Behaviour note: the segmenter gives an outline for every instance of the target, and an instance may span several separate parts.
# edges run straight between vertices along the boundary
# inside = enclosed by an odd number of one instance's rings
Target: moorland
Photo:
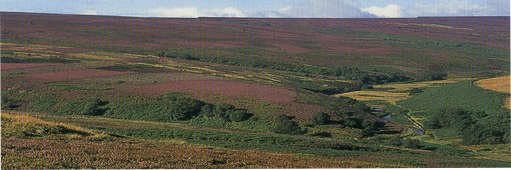
[[[404,167],[511,167],[509,86],[510,51],[510,17],[428,17],[389,19],[212,18],[153,18],[1,12],[1,138],[2,168],[345,168]]]

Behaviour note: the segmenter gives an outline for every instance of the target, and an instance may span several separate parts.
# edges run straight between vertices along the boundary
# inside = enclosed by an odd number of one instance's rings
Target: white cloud
[[[308,0],[302,3],[294,3],[289,6],[275,10],[263,11],[258,12],[254,15],[262,17],[293,17],[316,18],[346,18],[369,17],[375,17],[375,15],[369,13],[361,10],[352,0]]]
[[[193,7],[176,7],[174,8],[156,8],[149,11],[149,13],[156,17],[198,17],[204,14],[200,13],[197,8]]]
[[[501,7],[492,6],[489,4],[478,4],[465,0],[440,0],[440,1],[433,3],[428,2],[416,3],[410,7],[406,11],[406,15],[409,16],[483,16],[494,15],[500,11],[496,11]],[[507,3],[507,15],[509,15],[509,3]]]
[[[208,10],[204,11],[205,16],[222,17],[245,17],[244,13],[240,10],[234,7],[225,7],[227,8],[220,9],[216,9]]]
[[[173,8],[156,8],[149,11],[148,12],[151,16],[160,17],[194,17],[192,18],[201,17],[245,17],[245,14],[240,10],[234,7],[226,7],[222,9],[200,10],[195,7],[175,7]]]
[[[361,10],[375,15],[379,17],[392,18],[402,17],[401,7],[395,4],[389,4],[388,6],[382,7],[373,6],[366,8],[361,8]]]
[[[98,15],[98,13],[96,11],[92,10],[86,10],[82,11],[78,14],[85,15]]]

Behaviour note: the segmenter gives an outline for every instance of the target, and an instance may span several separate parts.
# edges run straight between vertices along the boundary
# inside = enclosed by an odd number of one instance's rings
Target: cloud
[[[222,17],[245,17],[245,14],[240,10],[234,7],[225,7],[227,8],[220,9],[216,9],[208,10],[204,11],[205,16]]]
[[[475,3],[470,1],[464,0],[441,0],[434,3],[428,2],[420,2],[414,4],[405,11],[405,15],[410,16],[481,16],[504,15],[509,16],[509,1],[507,0],[501,1],[497,0],[493,1],[488,1],[488,3]]]
[[[373,14],[379,17],[392,18],[402,17],[402,12],[400,6],[399,6],[395,4],[389,4],[388,6],[382,7],[373,6],[365,8],[361,8],[362,11],[367,12],[371,14]]]
[[[494,0],[492,1],[488,1],[487,4],[492,10],[492,13],[489,15],[500,16],[510,16],[510,6],[511,2],[508,0]]]
[[[98,15],[98,13],[96,11],[92,10],[83,10],[85,11],[81,11],[81,12],[77,14],[86,15]]]
[[[176,7],[172,8],[156,8],[148,11],[149,15],[157,17],[190,17],[194,18],[199,17],[245,17],[245,14],[240,10],[234,7],[226,7],[222,9],[200,10],[195,7]]]
[[[148,13],[152,14],[152,16],[159,17],[198,17],[202,15],[202,14],[197,8],[193,7],[178,7],[174,8],[156,8],[149,11]]]
[[[255,16],[264,17],[283,17],[306,18],[356,18],[360,17],[364,18],[373,17],[377,16],[361,10],[353,1],[349,0],[308,0],[302,3],[298,3],[290,4],[290,6],[274,10],[257,12]]]

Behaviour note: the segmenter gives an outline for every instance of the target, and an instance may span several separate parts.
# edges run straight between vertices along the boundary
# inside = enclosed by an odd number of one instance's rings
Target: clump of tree
[[[456,108],[445,108],[431,114],[427,121],[423,124],[428,128],[434,129],[449,128],[456,132],[463,139],[463,143],[468,145],[477,144],[487,144],[506,143],[510,143],[510,116],[508,111],[504,111],[492,115],[488,115],[484,112],[469,111],[467,110]]]
[[[331,117],[329,114],[325,113],[316,113],[318,114],[314,114],[312,120],[312,124],[315,125],[324,125],[328,124],[332,122]]]
[[[284,115],[280,115],[274,118],[274,125],[273,132],[281,134],[300,135],[306,133],[307,131],[306,129],[302,129],[298,123],[292,119],[295,118],[290,116]]]
[[[447,73],[430,73],[425,75],[420,78],[419,77],[419,81],[428,81],[441,80],[445,80],[447,77],[448,76]]]
[[[206,103],[202,101],[184,96],[180,94],[176,94],[170,93],[157,98],[139,99],[138,98],[118,100],[111,102],[103,101],[98,98],[78,99],[67,101],[60,106],[57,112],[58,114],[77,115],[90,115],[88,116],[107,115],[115,118],[132,119],[139,119],[153,121],[160,121],[164,122],[175,121],[185,121],[198,116],[213,117],[218,117],[222,118],[226,121],[231,121],[240,122],[248,119],[253,116],[244,109],[239,109],[229,104],[220,104],[216,105]]]
[[[353,108],[358,109],[366,113],[371,113],[372,109],[368,106],[365,104],[361,102],[358,102],[354,104],[353,107]]]
[[[358,102],[357,100],[352,98],[343,96],[339,96],[338,98],[337,96],[337,101],[342,104],[345,105],[349,106],[353,106],[354,104]]]
[[[223,119],[227,121],[232,121],[239,122],[244,121],[252,117],[252,114],[248,113],[246,110],[242,109],[236,109],[234,105],[228,104],[223,103],[223,104],[214,105],[212,104],[207,104],[201,107],[201,115],[205,116],[206,117],[218,117]]]

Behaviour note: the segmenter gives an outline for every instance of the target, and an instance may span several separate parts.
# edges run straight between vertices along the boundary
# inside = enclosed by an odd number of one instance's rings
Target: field
[[[2,168],[364,168],[425,167],[509,167],[511,163],[504,130],[510,107],[502,107],[509,98],[509,17],[476,17],[381,19],[289,19],[247,18],[146,18],[41,14],[1,12],[2,34],[1,45]],[[474,138],[458,131],[456,123],[432,122],[446,108],[459,108],[467,111],[444,112],[462,116],[445,116],[471,123],[475,126],[500,127],[476,132],[485,138]]]

